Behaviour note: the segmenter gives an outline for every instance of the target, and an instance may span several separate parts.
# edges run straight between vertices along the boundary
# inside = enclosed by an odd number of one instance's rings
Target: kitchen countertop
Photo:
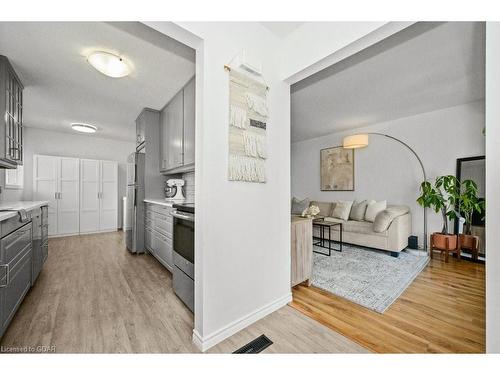
[[[169,207],[173,207],[173,203],[174,204],[179,202],[166,201],[165,199],[157,198],[148,198],[144,199],[144,202],[161,205]]]
[[[15,216],[18,215],[17,210],[22,209],[29,211],[40,207],[45,205],[49,205],[49,201],[13,201],[9,202],[0,202],[0,221],[3,221]],[[13,210],[11,211],[2,211],[4,210]]]

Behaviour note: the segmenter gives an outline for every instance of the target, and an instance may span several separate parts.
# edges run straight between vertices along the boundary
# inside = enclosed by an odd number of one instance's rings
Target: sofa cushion
[[[343,228],[344,232],[357,233],[361,234],[376,235],[381,235],[385,236],[387,235],[387,231],[378,232],[374,232],[373,229],[373,224],[370,222],[365,221],[361,221],[349,220],[343,224]]]
[[[332,217],[344,220],[348,220],[353,202],[354,201],[337,201],[334,209],[333,210],[331,215]]]
[[[367,207],[365,215],[365,220],[370,222],[374,221],[378,213],[386,209],[387,207],[387,201],[385,200],[383,201],[377,201],[379,202],[371,201],[367,206]]]
[[[306,198],[302,200],[298,200],[298,199],[294,197],[292,198],[291,207],[291,212],[292,214],[301,215],[304,210],[308,207],[309,207],[309,202],[310,202],[309,198]]]
[[[373,231],[379,233],[387,230],[392,222],[396,217],[401,216],[409,212],[409,207],[405,206],[391,206],[378,213],[373,224]]]
[[[363,221],[364,219],[368,202],[367,200],[362,200],[364,201],[358,202],[354,201],[351,210],[349,217],[350,220]]]
[[[343,233],[353,233],[373,235],[380,236],[388,236],[388,231],[376,232],[373,231],[373,225],[371,222],[350,220],[347,221],[336,218],[330,217],[325,217],[324,220],[329,222],[342,223],[343,225]],[[333,226],[331,230],[339,231],[341,227],[337,226]]]
[[[317,215],[325,216],[329,216],[332,208],[332,203],[328,202],[312,201],[311,200],[310,205],[314,205],[318,207],[320,210],[319,214]]]

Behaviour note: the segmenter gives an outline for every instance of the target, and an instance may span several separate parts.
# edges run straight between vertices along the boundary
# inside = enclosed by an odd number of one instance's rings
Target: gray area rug
[[[398,258],[391,257],[389,252],[370,249],[344,244],[342,252],[332,251],[331,257],[314,253],[312,285],[349,300],[380,313],[384,312],[401,294],[424,268],[429,261],[429,257],[412,255],[402,251]],[[313,250],[324,252],[325,249],[315,246]]]

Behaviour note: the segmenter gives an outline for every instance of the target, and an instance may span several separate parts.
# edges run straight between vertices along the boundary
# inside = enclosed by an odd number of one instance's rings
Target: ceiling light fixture
[[[81,123],[72,123],[71,126],[73,130],[84,133],[94,133],[97,131],[97,127],[93,125]]]
[[[130,74],[130,68],[128,64],[119,56],[115,55],[111,53],[100,51],[91,53],[87,58],[87,61],[97,70],[103,74],[113,78],[119,78],[124,77]]]

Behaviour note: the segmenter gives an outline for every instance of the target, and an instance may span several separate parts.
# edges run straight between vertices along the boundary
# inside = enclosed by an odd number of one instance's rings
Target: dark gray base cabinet
[[[0,242],[0,262],[1,266],[0,281],[0,337],[3,335],[13,317],[31,286],[33,254],[32,247],[32,224],[29,222],[2,238]],[[2,228],[4,227],[4,223],[2,223]]]
[[[43,206],[30,211],[31,221],[27,223],[21,223],[18,216],[0,222],[0,338],[2,337],[24,298],[37,278],[48,255],[48,206]]]

